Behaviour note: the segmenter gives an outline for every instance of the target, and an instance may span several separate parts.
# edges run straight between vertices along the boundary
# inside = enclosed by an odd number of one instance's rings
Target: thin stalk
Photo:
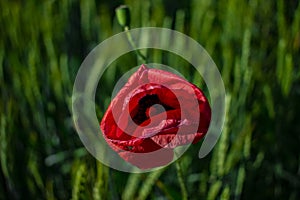
[[[185,200],[189,199],[188,198],[187,190],[183,179],[183,175],[181,166],[179,161],[178,159],[175,163],[176,167],[177,175],[181,190],[182,195],[182,199]]]
[[[135,52],[137,55],[138,61],[142,63],[146,63],[147,61],[147,60],[146,56],[141,53],[139,49],[137,49],[135,42],[133,40],[132,36],[129,31],[129,26],[125,26],[124,28],[124,32],[125,31],[129,42],[132,47],[135,51]]]

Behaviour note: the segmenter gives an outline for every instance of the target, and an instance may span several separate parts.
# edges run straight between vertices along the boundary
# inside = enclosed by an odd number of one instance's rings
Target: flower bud
[[[130,11],[129,7],[125,5],[122,5],[120,6],[115,10],[118,22],[122,27],[127,27],[125,26],[129,27],[130,23]]]

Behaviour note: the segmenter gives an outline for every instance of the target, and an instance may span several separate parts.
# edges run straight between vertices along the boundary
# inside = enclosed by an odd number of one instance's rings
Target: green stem
[[[124,28],[124,32],[125,31],[129,42],[132,47],[135,51],[135,52],[137,55],[138,60],[143,63],[146,63],[147,61],[146,55],[145,57],[136,46],[131,35],[129,31],[129,27],[127,26],[125,26]]]
[[[187,190],[183,179],[183,175],[181,166],[179,161],[178,159],[175,163],[177,172],[178,179],[180,186],[182,195],[182,199],[185,200],[189,199],[188,198]]]

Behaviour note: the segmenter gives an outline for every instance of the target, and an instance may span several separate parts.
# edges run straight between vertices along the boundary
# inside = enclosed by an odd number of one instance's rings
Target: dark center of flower
[[[157,104],[162,105],[165,111],[172,110],[173,108],[169,106],[162,103],[159,98],[158,95],[154,94],[151,95],[147,95],[140,99],[138,104],[137,111],[134,117],[133,116],[133,121],[138,125],[149,119],[149,114],[147,114],[147,111],[149,111],[149,108],[154,105]],[[159,114],[163,109],[159,109],[155,114]]]

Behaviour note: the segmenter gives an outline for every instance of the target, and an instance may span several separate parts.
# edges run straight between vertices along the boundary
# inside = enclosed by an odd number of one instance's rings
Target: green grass
[[[205,47],[219,68],[226,87],[227,116],[222,135],[213,151],[203,159],[199,160],[197,156],[201,144],[191,146],[181,159],[182,173],[189,199],[299,199],[300,195],[300,128],[299,124],[300,98],[300,3],[296,1],[221,0],[217,1],[196,0],[180,1],[161,0],[141,1],[134,0],[116,1],[75,0],[19,1],[11,1],[1,0],[0,5],[0,92],[0,199],[182,199],[181,188],[176,173],[176,168],[173,164],[162,170],[144,174],[130,174],[113,170],[96,161],[85,149],[74,129],[71,113],[71,99],[73,84],[78,69],[85,56],[99,43],[109,37],[122,31],[115,17],[114,9],[121,4],[128,4],[131,9],[131,28],[150,26],[156,26],[174,29],[189,35]],[[134,53],[123,56],[112,64],[101,80],[101,84],[107,86],[102,96],[97,97],[99,115],[101,116],[109,102],[109,98],[115,82],[125,71],[139,64]],[[184,60],[166,52],[155,50],[146,50],[149,60],[173,66],[189,80],[198,85],[202,84],[201,79]]]

